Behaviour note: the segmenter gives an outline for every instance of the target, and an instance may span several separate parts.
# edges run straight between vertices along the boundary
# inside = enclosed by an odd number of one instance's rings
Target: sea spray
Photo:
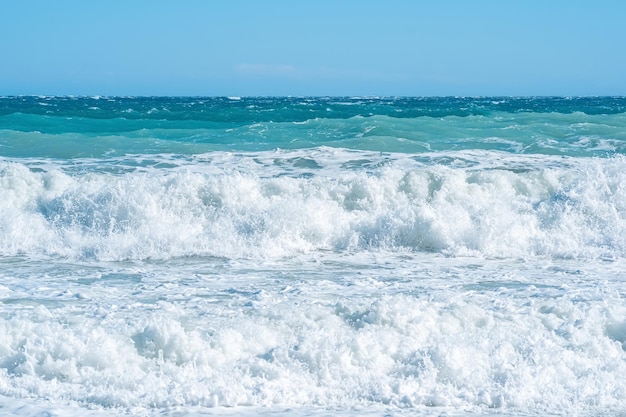
[[[6,257],[23,253],[98,260],[161,259],[184,256],[205,256],[279,258],[314,251],[396,250],[490,257],[622,257],[626,252],[626,200],[624,196],[626,163],[622,157],[554,160],[551,166],[524,156],[506,156],[494,152],[448,154],[448,165],[426,164],[406,159],[396,165],[392,153],[383,157],[351,152],[345,162],[334,160],[337,152],[310,158],[306,164],[286,150],[278,154],[256,153],[239,155],[218,166],[215,160],[210,173],[192,166],[139,170],[114,174],[107,172],[65,173],[65,166],[32,169],[35,163],[3,162],[0,166],[0,186],[3,191],[0,250]],[[272,160],[271,173],[265,173],[263,160]],[[254,160],[255,169],[247,169]]]
[[[624,413],[626,358],[626,223],[625,98],[616,97],[556,98],[402,98],[0,97],[0,411],[6,415],[139,416],[221,414],[266,415],[474,415],[478,416],[619,415]]]

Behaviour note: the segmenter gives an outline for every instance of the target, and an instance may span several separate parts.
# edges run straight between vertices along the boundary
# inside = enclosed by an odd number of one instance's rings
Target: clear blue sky
[[[411,95],[626,95],[626,0],[588,0],[428,0],[219,0],[0,0],[0,94],[97,95]]]

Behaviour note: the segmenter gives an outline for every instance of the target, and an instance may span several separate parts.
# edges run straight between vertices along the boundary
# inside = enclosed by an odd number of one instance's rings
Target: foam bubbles
[[[624,129],[623,99],[493,99],[249,98],[31,98],[5,99],[4,158],[0,158],[0,413],[25,416],[186,416],[210,414],[324,416],[475,415],[479,416],[620,415],[626,411],[626,318],[624,268],[626,260],[626,159],[619,155]]]
[[[571,160],[559,167],[543,167],[524,157],[503,159],[497,154],[474,155],[475,163],[462,162],[462,166],[422,165],[403,156],[396,160],[364,153],[362,158],[333,162],[320,153],[305,165],[285,151],[282,155],[262,154],[223,159],[222,164],[205,171],[186,165],[165,169],[137,169],[113,174],[105,172],[64,173],[64,168],[30,169],[22,163],[4,163],[0,173],[0,185],[3,189],[0,251],[6,255],[23,253],[109,260],[206,256],[279,258],[314,251],[404,250],[493,257],[527,257],[537,255],[563,257],[621,257],[626,251],[623,190],[625,182],[622,158]],[[500,161],[500,167],[479,166],[493,156]],[[241,164],[247,168],[243,172],[236,168]],[[527,168],[517,168],[524,160]]]
[[[394,408],[452,407],[456,409],[496,409],[551,413],[619,409],[626,389],[619,376],[625,373],[622,323],[614,319],[626,313],[620,301],[603,293],[604,302],[584,301],[567,293],[555,298],[534,297],[532,287],[520,287],[530,299],[516,295],[517,290],[479,291],[405,295],[400,293],[346,298],[337,293],[316,301],[290,293],[281,295],[279,288],[264,284],[262,291],[233,298],[231,305],[208,305],[202,298],[191,296],[186,302],[163,301],[154,309],[136,299],[97,313],[94,304],[80,306],[81,318],[72,320],[70,306],[47,312],[16,312],[10,320],[0,317],[0,328],[5,337],[0,344],[2,394],[15,397],[30,396],[91,404],[98,407],[142,410],[173,407],[299,406],[350,407],[356,404],[382,404]],[[300,291],[313,291],[312,282],[291,283]],[[174,300],[183,288],[170,286],[170,300]]]
[[[281,407],[352,410],[359,407],[380,407],[390,413],[430,409],[546,414],[613,412],[622,410],[626,311],[623,304],[624,214],[624,159],[528,157],[489,152],[404,155],[319,148],[308,151],[276,151],[245,154],[215,153],[197,156],[129,156],[106,161],[4,160],[0,166],[0,251],[2,258],[0,300],[0,394],[14,404],[29,398],[69,407],[69,413],[86,408],[151,415],[221,408],[276,410]]]

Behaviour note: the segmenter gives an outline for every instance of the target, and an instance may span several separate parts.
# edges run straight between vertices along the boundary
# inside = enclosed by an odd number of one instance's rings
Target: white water
[[[575,261],[487,261],[470,258],[449,259],[436,255],[396,256],[371,254],[358,256],[321,256],[266,263],[197,259],[168,264],[141,263],[108,265],[58,264],[53,267],[22,259],[4,260],[2,278],[0,394],[15,399],[24,398],[152,415],[164,410],[221,407],[316,407],[349,410],[370,405],[397,412],[406,408],[417,411],[433,406],[476,413],[493,408],[501,412],[570,413],[623,410],[626,332],[626,307],[624,303],[623,261],[588,265]],[[27,281],[36,271],[39,276],[35,282]]]
[[[624,271],[625,159],[555,158],[482,153],[434,154],[428,158],[320,149],[313,152],[278,152],[240,155],[220,154],[180,160],[173,156],[98,161],[4,160],[0,165],[0,415],[196,415],[203,414],[363,415],[547,415],[615,415],[626,412],[626,315]]]
[[[51,165],[45,161],[32,161],[30,167],[22,163],[0,162],[0,188],[4,196],[0,202],[0,254],[11,256],[22,254],[105,260],[162,259],[184,256],[214,256],[232,258],[278,258],[316,251],[400,250],[494,257],[526,257],[538,255],[561,258],[614,258],[626,255],[626,161],[622,157],[595,159],[513,157],[490,152],[440,157],[448,166],[406,158],[354,152],[338,153],[323,149],[316,155],[303,156],[298,152],[239,155],[223,154],[206,161],[172,161],[168,158],[131,162],[150,166],[127,166],[129,161],[117,161],[116,172],[102,172],[85,161],[83,165]]]

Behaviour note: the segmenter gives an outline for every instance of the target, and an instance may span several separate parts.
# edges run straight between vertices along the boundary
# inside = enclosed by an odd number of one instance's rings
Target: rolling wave
[[[164,169],[168,159],[151,161],[149,167],[104,172],[79,167],[64,173],[63,165],[33,166],[7,161],[0,164],[0,185],[3,197],[0,206],[0,252],[4,255],[33,254],[118,260],[190,256],[249,257],[286,257],[309,251],[419,251],[492,257],[623,257],[626,253],[626,162],[623,157],[568,159],[549,167],[544,159],[506,157],[499,153],[458,154],[459,158],[426,164],[411,158],[377,157],[370,153],[350,151],[332,164],[327,159],[336,152],[326,149],[331,154],[305,152],[260,153],[235,156],[226,154],[207,162],[206,167],[196,162]]]

